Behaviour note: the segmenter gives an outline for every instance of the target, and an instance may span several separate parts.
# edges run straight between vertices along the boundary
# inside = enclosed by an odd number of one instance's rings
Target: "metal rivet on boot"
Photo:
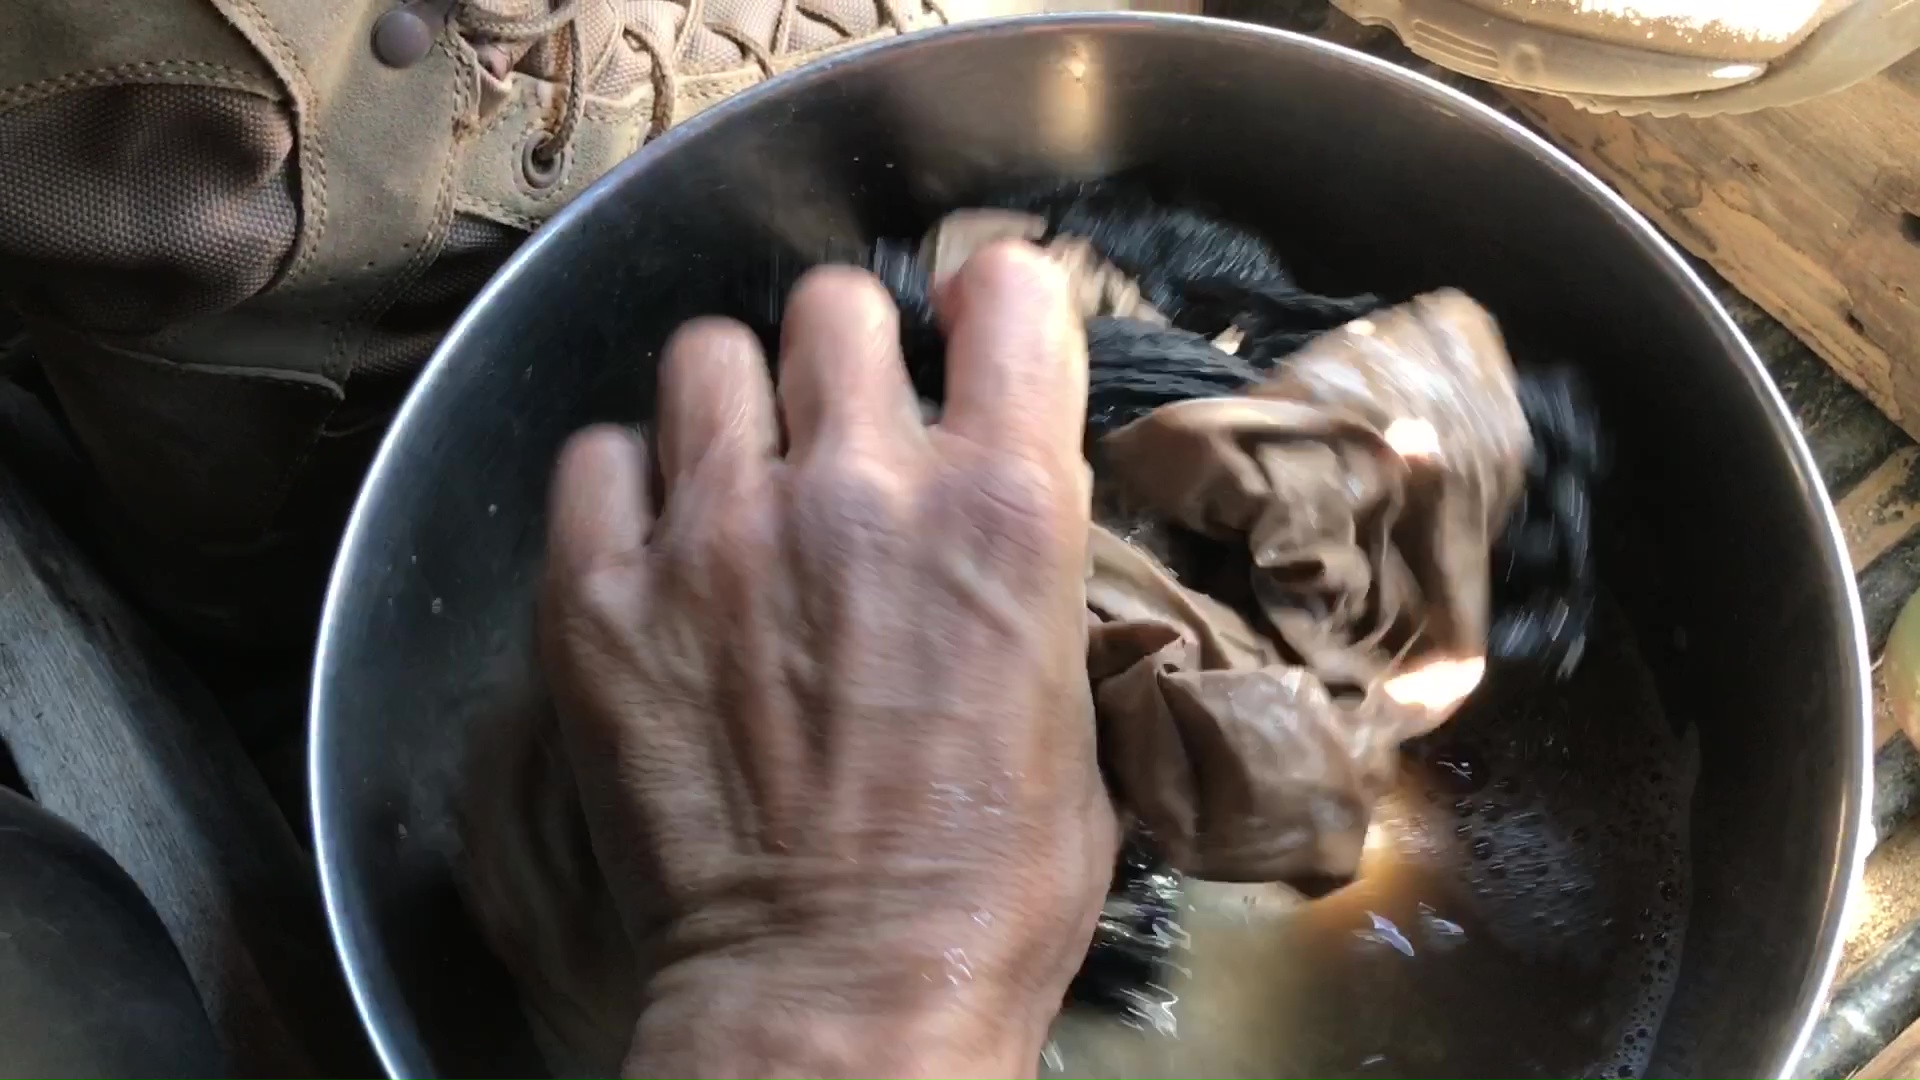
[[[558,182],[562,173],[564,148],[550,146],[550,135],[536,130],[522,143],[521,168],[523,179],[527,186],[536,191],[544,191]]]
[[[376,22],[373,30],[372,47],[375,55],[384,65],[402,69],[413,66],[426,57],[445,28],[455,0],[411,0],[403,6],[385,13]]]

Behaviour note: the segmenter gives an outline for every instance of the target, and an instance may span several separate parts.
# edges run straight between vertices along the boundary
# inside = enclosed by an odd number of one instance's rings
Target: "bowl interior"
[[[506,982],[464,922],[448,877],[448,797],[469,732],[487,718],[540,707],[529,629],[549,466],[563,437],[591,420],[647,417],[657,348],[678,321],[729,307],[721,283],[774,255],[817,260],[879,236],[914,236],[941,211],[1023,179],[1136,173],[1169,197],[1197,199],[1268,235],[1313,289],[1404,295],[1445,284],[1463,288],[1496,311],[1518,355],[1572,361],[1590,372],[1616,443],[1615,479],[1603,495],[1602,580],[1625,608],[1673,723],[1698,727],[1702,763],[1693,808],[1693,907],[1677,990],[1653,1062],[1656,1075],[1780,1075],[1798,1044],[1837,952],[1840,905],[1854,869],[1866,753],[1862,656],[1849,574],[1807,455],[1756,360],[1684,264],[1618,201],[1538,141],[1456,93],[1353,53],[1286,34],[1197,20],[1085,15],[973,26],[914,37],[812,66],[689,121],[590,190],[509,264],[444,345],[392,432],[355,513],[330,595],[316,675],[313,779],[319,848],[338,942],[378,1049],[395,1073],[502,1075],[538,1071]]]

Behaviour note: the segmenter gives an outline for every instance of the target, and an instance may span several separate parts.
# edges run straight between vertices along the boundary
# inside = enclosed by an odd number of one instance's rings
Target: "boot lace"
[[[528,46],[537,44],[560,32],[566,33],[564,103],[559,122],[531,150],[532,159],[542,167],[552,167],[569,146],[583,116],[587,94],[586,43],[581,29],[579,0],[561,0],[549,10],[529,9],[523,0],[458,0],[452,11],[450,20],[456,31],[466,37],[508,46]],[[645,46],[653,61],[655,89],[654,122],[658,126],[661,110],[661,71],[665,54]],[[667,98],[667,110],[671,110],[671,98]]]
[[[581,0],[558,0],[549,6],[542,0],[453,0],[448,21],[464,37],[509,48],[534,46],[557,34],[564,34],[564,79],[555,79],[563,87],[564,103],[557,125],[530,149],[530,160],[540,168],[551,168],[568,148],[582,120],[589,93],[588,79],[591,56],[582,28]],[[676,31],[665,35],[652,28],[628,21],[615,32],[648,57],[653,96],[648,140],[671,126],[678,87],[680,55],[694,29],[703,25],[706,0],[690,0]],[[714,26],[760,67],[766,77],[777,73],[776,63],[764,44]],[[908,0],[879,0],[882,25],[901,32],[914,24],[901,5]],[[803,0],[784,0],[780,25],[793,17]],[[947,17],[942,0],[922,0],[945,22]]]

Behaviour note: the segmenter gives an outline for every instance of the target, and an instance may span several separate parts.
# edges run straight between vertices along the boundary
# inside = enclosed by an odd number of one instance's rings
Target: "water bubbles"
[[[973,801],[965,786],[960,784],[940,782],[930,783],[930,797],[933,802],[950,807],[958,807],[968,804]]]
[[[1466,938],[1466,930],[1458,923],[1440,916],[1432,906],[1421,902],[1419,909],[1423,929],[1430,940],[1447,948],[1462,943]]]
[[[1410,749],[1401,787],[1383,803],[1379,816],[1395,842],[1369,851],[1366,869],[1352,886],[1288,912],[1248,902],[1242,887],[1189,881],[1180,916],[1193,942],[1167,967],[1134,1032],[1062,1029],[1047,1070],[1083,1076],[1326,1075],[1451,1075],[1636,1076],[1646,1073],[1680,966],[1688,885],[1687,818],[1698,755],[1688,728],[1668,724],[1650,679],[1630,649],[1601,635],[1570,685],[1498,689]],[[1493,1033],[1457,1023],[1463,1007],[1526,1019]],[[1154,1034],[1172,1023],[1177,999],[1181,1040],[1168,1044]],[[1368,1024],[1369,1013],[1391,1014],[1393,1023]]]
[[[1355,932],[1362,940],[1384,945],[1405,956],[1412,957],[1416,955],[1414,945],[1391,920],[1369,910],[1366,914],[1370,924],[1370,929]]]
[[[1488,778],[1487,770],[1477,754],[1468,748],[1460,746],[1448,746],[1433,752],[1427,759],[1438,787],[1461,794],[1472,794],[1485,786]]]
[[[974,976],[966,954],[962,949],[954,947],[946,949],[943,953],[947,980],[951,985],[958,985],[972,981]]]

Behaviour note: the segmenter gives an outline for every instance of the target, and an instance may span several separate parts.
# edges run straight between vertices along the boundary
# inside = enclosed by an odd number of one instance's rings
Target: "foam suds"
[[[1575,12],[1630,21],[1635,24],[1654,23],[1665,24],[1677,30],[1729,34],[1752,40],[1785,41],[1799,35],[1823,9],[1824,0],[1546,0],[1549,5],[1561,8],[1570,2]],[[1539,4],[1542,0],[1525,0],[1520,6]]]
[[[1381,806],[1357,883],[1310,904],[1284,887],[1188,882],[1175,963],[1151,1022],[1132,1027],[1097,1013],[1074,1012],[1060,1018],[1041,1070],[1043,1076],[1534,1076],[1541,1077],[1638,1076],[1645,1071],[1679,964],[1687,901],[1687,811],[1697,764],[1696,743],[1670,731],[1651,680],[1619,613],[1603,605],[1587,659],[1569,684],[1516,687],[1495,676],[1453,723],[1410,749],[1401,785]]]

